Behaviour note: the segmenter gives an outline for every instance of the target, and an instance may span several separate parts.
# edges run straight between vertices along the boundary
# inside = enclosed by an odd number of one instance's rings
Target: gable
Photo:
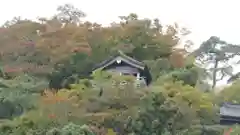
[[[145,66],[145,64],[134,59],[125,55],[121,56],[123,55],[118,55],[120,56],[112,57],[109,59],[102,62],[95,67],[94,67],[93,71],[94,70],[101,68],[105,68],[111,65],[116,62],[119,63],[123,62],[131,66],[139,69],[144,70]]]
[[[143,65],[139,65],[139,64],[130,60],[124,58],[120,56],[117,57],[107,63],[106,62],[106,66],[105,64],[102,68],[108,67],[110,65],[116,62],[120,64],[121,62],[125,62],[125,63],[137,68],[142,69],[143,71],[144,67]]]

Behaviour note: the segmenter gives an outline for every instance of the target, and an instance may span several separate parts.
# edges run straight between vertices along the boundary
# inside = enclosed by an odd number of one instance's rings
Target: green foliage
[[[232,85],[225,88],[220,92],[218,96],[220,101],[225,102],[229,102],[236,103],[236,104],[240,103],[239,95],[239,91],[240,85],[238,81],[236,81],[236,82],[232,84]]]
[[[64,126],[61,130],[62,135],[70,135],[68,134],[75,135],[95,135],[89,128],[89,127],[85,125],[81,126],[73,124],[74,123],[69,123],[69,124]]]
[[[201,123],[201,117],[208,117],[209,119],[211,114],[215,114],[214,108],[212,104],[212,101],[208,94],[205,94],[201,92],[196,90],[190,86],[183,85],[178,82],[174,83],[170,83],[166,84],[162,87],[157,87],[143,100],[143,105],[141,106],[142,110],[140,110],[139,118],[131,122],[132,126],[134,132],[138,134],[163,134],[164,129],[169,131],[172,135],[184,129],[188,129],[192,125],[197,125]],[[204,109],[206,112],[203,114]]]
[[[230,127],[230,128],[225,130],[226,133],[229,133],[229,135],[238,135],[240,132],[240,128],[237,124],[236,126]]]
[[[69,88],[69,85],[74,83],[78,81],[80,79],[88,77],[91,70],[93,66],[93,64],[86,54],[82,53],[77,53],[72,55],[71,55],[69,59],[63,61],[56,64],[55,67],[54,71],[51,74],[49,78],[50,81],[49,86],[51,88],[57,89],[62,88]]]
[[[209,75],[206,77],[210,77],[210,80],[212,80],[212,88],[216,88],[215,87],[218,81],[222,80],[224,77],[228,76],[232,76],[233,69],[232,65],[228,63],[231,60],[236,56],[239,54],[235,51],[233,51],[234,49],[238,50],[239,48],[239,46],[230,44],[225,41],[221,40],[219,37],[211,36],[209,39],[202,43],[200,47],[191,54],[192,57],[193,55],[196,59],[196,62],[201,64],[203,67],[207,67],[206,70]]]
[[[16,77],[14,79],[10,80],[0,79],[1,83],[6,87],[0,88],[0,94],[1,100],[0,104],[1,112],[0,117],[3,118],[13,118],[13,117],[21,115],[24,111],[27,111],[34,108],[36,104],[36,100],[39,96],[39,92],[46,88],[47,87],[47,83],[45,80],[32,77],[31,77],[27,75],[24,75]]]
[[[212,72],[214,87],[217,80],[216,74],[231,75],[231,67],[225,63],[238,53],[230,48],[237,46],[228,44],[216,37],[212,37],[201,45],[199,49],[189,55],[185,49],[176,49],[183,37],[191,33],[185,28],[181,28],[176,24],[163,26],[158,19],[140,19],[137,15],[132,13],[126,16],[120,16],[120,22],[104,27],[99,24],[80,20],[87,15],[72,5],[66,4],[57,8],[58,14],[49,19],[40,18],[38,22],[19,18],[15,18],[4,25],[0,34],[0,61],[0,135],[112,135],[116,134],[123,135],[198,135],[202,134],[217,135],[222,134],[223,127],[218,125],[219,102],[226,101],[239,103],[238,90],[239,86],[237,82],[223,90],[218,96],[206,90],[212,90],[207,87],[203,90],[201,86],[206,84],[205,80]],[[120,52],[125,54],[145,63],[152,76],[153,83],[148,86],[136,87],[137,82],[134,76],[120,76],[114,73],[105,72],[100,69],[92,73],[93,66]],[[204,65],[211,61],[217,62],[214,68],[206,69],[195,63],[202,60]],[[219,68],[219,64],[224,62],[225,66]],[[234,132],[238,132],[238,127],[234,127]],[[113,130],[119,133],[109,132]],[[221,45],[220,49],[215,46]]]

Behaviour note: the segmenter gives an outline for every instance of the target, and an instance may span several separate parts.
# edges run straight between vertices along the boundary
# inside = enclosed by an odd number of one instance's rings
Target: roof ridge
[[[127,55],[123,52],[120,50],[118,50],[118,51],[120,55],[121,56],[126,57],[126,58],[131,60],[139,64],[143,64],[144,66],[144,63],[137,60]]]
[[[233,108],[240,108],[240,104],[236,104],[226,103],[222,106],[224,107]]]
[[[122,59],[127,61],[135,65],[137,65],[142,68],[146,67],[145,66],[145,65],[144,63],[134,59],[134,58],[131,57],[122,52],[123,51],[118,50],[118,54],[116,54],[112,56],[111,56],[107,59],[101,62],[95,66],[92,70],[95,70],[112,61],[118,57],[121,57]]]

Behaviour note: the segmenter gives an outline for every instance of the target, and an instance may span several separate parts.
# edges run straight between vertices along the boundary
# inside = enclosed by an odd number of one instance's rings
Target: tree
[[[154,60],[165,57],[169,57],[174,49],[173,48],[177,46],[179,42],[181,37],[187,35],[186,31],[182,31],[182,27],[181,29],[177,24],[173,25],[167,25],[166,27],[166,31],[163,30],[164,28],[156,18],[153,22],[149,19],[139,19],[137,15],[132,13],[130,15],[126,16],[121,16],[120,19],[122,20],[119,27],[112,27],[115,29],[119,28],[119,34],[116,35],[118,36],[114,36],[114,43],[121,44],[119,43],[133,45],[133,48],[131,53],[126,53],[140,60],[150,60],[154,59]],[[146,55],[141,55],[143,54],[148,54]]]
[[[191,128],[191,126],[196,125],[206,124],[213,120],[214,120],[215,110],[210,95],[197,90],[190,86],[184,85],[180,82],[167,82],[169,83],[164,82],[164,84],[157,87],[153,87],[150,93],[144,97],[142,104],[141,104],[139,113],[137,118],[130,121],[130,129],[136,134],[142,135],[149,134],[163,134],[165,130],[169,131],[172,135],[176,135],[177,133]],[[206,118],[210,121],[202,121]]]
[[[173,66],[177,67],[184,63],[183,59],[178,60],[182,62],[176,66],[175,61],[169,62],[171,58],[173,53],[178,54],[178,58],[182,58],[183,54],[178,52],[174,48],[179,42],[181,38],[181,33],[183,36],[187,33],[183,31],[177,25],[173,26],[169,25],[166,32],[163,32],[163,27],[162,29],[160,22],[156,20],[152,22],[146,19],[138,19],[137,14],[131,14],[128,16],[123,16],[120,18],[124,19],[118,24],[113,25],[109,27],[103,27],[99,24],[87,22],[80,24],[80,27],[73,25],[60,29],[56,29],[55,31],[43,33],[39,41],[36,43],[40,50],[44,52],[50,58],[51,64],[56,65],[62,60],[71,59],[70,53],[83,52],[88,53],[89,57],[85,57],[96,64],[106,59],[112,55],[115,55],[120,50],[133,57],[142,61],[149,61],[148,67],[152,68],[150,63],[164,59],[170,67],[169,69]],[[157,66],[153,74],[157,76],[160,72]],[[84,60],[81,64],[85,65]],[[162,63],[159,64],[163,65]]]
[[[215,87],[218,81],[222,80],[223,78],[227,76],[231,76],[233,71],[233,68],[229,61],[239,54],[237,52],[231,51],[228,48],[235,46],[224,41],[217,37],[213,36],[206,41],[201,44],[200,48],[195,51],[191,54],[192,56],[196,57],[196,62],[201,64],[206,70],[206,71],[209,75],[207,76],[210,77],[212,82],[212,88],[216,88]]]
[[[0,85],[1,85],[5,86],[3,87],[0,86],[0,100],[1,98],[0,104],[1,108],[0,110],[2,110],[1,113],[0,117],[8,119],[13,118],[20,115],[25,111],[31,110],[36,104],[35,105],[36,98],[40,95],[38,95],[41,91],[47,87],[47,81],[41,80],[43,79],[40,80],[37,78],[26,75],[21,75],[13,79],[7,80],[3,78],[0,79]]]
[[[107,27],[90,21],[81,22],[82,17],[86,17],[86,14],[69,3],[58,7],[58,14],[49,19],[41,18],[36,22],[29,20],[23,20],[17,17],[9,26],[0,28],[1,67],[0,80],[0,94],[5,101],[0,101],[0,113],[8,117],[14,118],[9,124],[5,122],[0,124],[0,130],[1,134],[58,134],[64,130],[64,133],[81,134],[83,130],[80,129],[82,124],[91,123],[89,127],[90,128],[99,126],[98,131],[99,135],[102,129],[113,129],[120,134],[127,135],[128,133],[143,134],[163,134],[168,133],[174,135],[178,132],[185,134],[201,133],[202,125],[213,125],[216,115],[214,96],[210,93],[206,93],[199,91],[196,87],[199,82],[205,79],[200,78],[203,73],[202,68],[195,64],[195,57],[202,59],[206,58],[199,56],[214,57],[208,61],[216,61],[216,56],[218,61],[227,61],[231,54],[235,56],[236,53],[229,49],[225,42],[213,37],[192,54],[196,57],[186,56],[187,53],[185,49],[177,48],[178,45],[183,43],[183,38],[190,33],[186,28],[181,28],[176,24],[163,26],[158,19],[140,19],[137,14],[132,13],[126,16],[120,16],[121,21],[118,23],[113,23]],[[147,87],[135,87],[135,78],[131,76],[120,76],[113,73],[108,73],[95,71],[93,74],[90,74],[93,65],[105,60],[109,57],[118,53],[122,52],[147,64],[148,67],[153,76],[153,83]],[[224,47],[218,49],[214,44],[223,44]],[[223,59],[219,59],[222,52],[226,52]],[[47,83],[52,88],[61,90],[46,89]],[[205,48],[211,49],[205,52]],[[20,113],[21,111],[21,116],[16,118]],[[20,68],[17,72],[15,68]],[[230,95],[231,99],[235,96]],[[43,79],[48,78],[48,81]]]
[[[80,18],[84,17],[87,15],[84,12],[74,7],[74,6],[70,4],[66,4],[62,6],[59,6],[57,9],[57,10],[59,13],[57,14],[57,18],[64,23],[65,23],[65,26],[70,23],[78,24],[80,22]]]
[[[7,28],[4,28],[4,31],[0,32],[1,38],[0,37],[1,45],[1,63],[4,68],[4,72],[10,69],[15,72],[24,72],[40,74],[45,72],[49,70],[48,63],[49,65],[49,60],[48,56],[45,55],[44,52],[40,51],[37,46],[37,42],[39,39],[39,35],[37,34],[37,30],[42,30],[42,25],[36,22],[28,20],[20,20],[18,23],[14,24]]]
[[[48,79],[50,80],[49,83],[49,87],[55,89],[65,88],[69,88],[70,84],[76,83],[79,79],[88,78],[92,68],[94,64],[88,57],[89,56],[84,53],[80,53],[76,52],[78,53],[73,53],[70,57],[70,58],[63,60],[54,65],[54,71],[50,74]]]
[[[8,28],[13,25],[16,24],[20,23],[24,21],[27,21],[27,19],[22,19],[19,15],[18,17],[14,17],[12,20],[8,21],[5,22],[3,26],[3,27]]]
[[[218,94],[219,99],[221,102],[225,102],[236,103],[236,104],[240,103],[239,96],[239,90],[240,86],[239,81],[237,81],[232,84],[232,85],[225,88]]]

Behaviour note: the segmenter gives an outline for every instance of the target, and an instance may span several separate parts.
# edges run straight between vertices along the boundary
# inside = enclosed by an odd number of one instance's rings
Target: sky
[[[192,31],[192,33],[189,37],[195,44],[197,46],[203,41],[208,39],[211,36],[218,36],[222,39],[230,43],[235,44],[240,44],[240,38],[238,38],[240,29],[240,17],[239,19],[240,8],[239,7],[240,1],[236,0],[122,0],[120,1],[114,0],[49,0],[2,0],[0,6],[0,24],[4,23],[6,20],[10,20],[15,16],[21,16],[24,18],[34,19],[38,17],[49,17],[56,13],[56,8],[60,5],[68,3],[72,4],[83,11],[87,14],[87,20],[97,22],[105,25],[110,23],[118,19],[118,16],[128,15],[130,13],[136,13],[142,18],[158,18],[164,24],[172,24],[176,22]]]

